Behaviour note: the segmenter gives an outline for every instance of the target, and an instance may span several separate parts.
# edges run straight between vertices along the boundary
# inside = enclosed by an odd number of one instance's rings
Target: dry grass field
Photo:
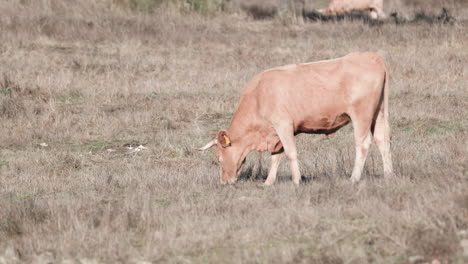
[[[468,263],[468,1],[405,0],[389,2],[385,9],[409,16],[420,10],[437,13],[445,6],[458,21],[452,25],[426,23],[370,25],[361,21],[321,22],[299,22],[285,17],[257,21],[239,12],[225,13],[215,9],[194,10],[193,4],[151,5],[152,1],[70,0],[0,0],[0,263],[171,263]],[[202,146],[220,129],[227,129],[245,83],[257,73],[274,66],[339,57],[353,51],[376,51],[384,56],[390,73],[390,111],[395,178],[383,179],[382,162],[376,147],[372,145],[362,182],[353,186],[349,180],[354,160],[354,142],[351,124],[330,138],[320,135],[301,135],[297,137],[300,163],[305,182],[297,188],[292,185],[288,162],[283,161],[279,171],[279,182],[269,188],[257,188],[268,173],[269,154],[249,154],[240,182],[233,186],[221,186],[214,151],[196,152],[192,148]],[[327,1],[315,1],[322,8]],[[147,149],[135,149],[142,144]]]

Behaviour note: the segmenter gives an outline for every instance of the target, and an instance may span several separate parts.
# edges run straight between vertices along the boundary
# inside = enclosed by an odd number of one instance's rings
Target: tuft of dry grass
[[[468,134],[467,27],[468,9],[465,1],[392,1],[385,9],[412,16],[420,9],[439,12],[444,5],[457,19],[457,23],[444,25],[421,23],[398,25],[391,23],[371,25],[356,21],[301,23],[282,18],[255,20],[243,13],[195,12],[183,5],[158,5],[150,12],[133,8],[125,1],[24,1],[5,1],[0,9],[0,263],[62,262],[135,263],[146,261],[157,263],[409,263],[415,260],[423,262],[464,263],[468,261],[462,245],[468,238]],[[280,65],[339,57],[353,51],[377,51],[384,56],[390,72],[392,145],[396,177],[390,181],[382,178],[382,166],[379,152],[372,146],[361,183],[353,186],[348,180],[354,161],[352,126],[345,127],[332,137],[299,135],[297,141],[304,182],[298,189],[292,185],[287,161],[280,166],[278,183],[270,188],[257,188],[267,174],[270,160],[267,154],[251,153],[240,181],[235,187],[219,185],[218,166],[212,153],[199,153],[191,150],[209,140],[218,129],[227,128],[244,85],[259,71]],[[143,144],[147,149],[131,151]]]

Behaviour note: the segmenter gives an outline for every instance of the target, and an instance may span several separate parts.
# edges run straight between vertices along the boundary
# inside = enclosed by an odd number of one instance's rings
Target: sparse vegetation
[[[391,1],[384,7],[388,14],[394,11],[409,18],[421,11],[438,15],[444,6],[456,19],[455,23],[430,24],[423,21],[409,24],[386,23],[371,25],[358,20],[324,22],[298,21],[281,17],[257,20],[239,11],[221,12],[223,2],[208,1],[92,0],[43,0],[3,1],[0,13],[0,263],[60,263],[66,260],[82,263],[93,260],[99,263],[136,263],[143,261],[158,263],[430,263],[435,259],[443,263],[468,263],[461,241],[468,241],[468,112],[467,31],[468,7],[466,1],[454,0],[442,4],[436,0]],[[352,126],[345,127],[334,136],[298,135],[297,142],[304,182],[298,189],[292,185],[287,161],[280,166],[278,183],[270,188],[257,188],[268,173],[269,155],[254,153],[249,155],[241,180],[234,186],[219,185],[219,169],[213,153],[194,152],[193,148],[202,146],[218,129],[227,128],[244,86],[256,73],[274,66],[339,57],[353,51],[377,51],[385,57],[390,73],[390,111],[395,179],[383,180],[380,154],[373,145],[367,161],[362,183],[352,186],[348,180],[354,160]],[[327,1],[306,1],[308,6],[324,7]],[[148,148],[133,151],[140,144]]]

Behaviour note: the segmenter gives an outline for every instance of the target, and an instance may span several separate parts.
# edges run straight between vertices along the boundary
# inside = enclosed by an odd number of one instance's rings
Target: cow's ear
[[[220,143],[222,147],[226,148],[227,147],[231,146],[231,141],[225,130],[222,130],[218,132],[217,137],[218,143]]]

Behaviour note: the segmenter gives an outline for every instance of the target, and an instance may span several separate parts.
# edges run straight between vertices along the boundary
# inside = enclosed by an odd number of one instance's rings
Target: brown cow
[[[374,19],[381,18],[385,18],[385,14],[383,11],[383,0],[333,0],[326,9],[322,11],[323,14],[328,15],[332,15],[343,14],[354,10],[361,11],[370,11],[370,16]]]
[[[351,178],[352,182],[359,181],[371,141],[372,135],[383,157],[384,176],[393,174],[390,147],[390,130],[388,122],[388,74],[382,57],[375,53],[352,53],[344,57],[332,60],[285,66],[264,71],[253,78],[247,85],[241,96],[240,103],[228,129],[219,131],[216,138],[198,150],[205,150],[216,145],[216,154],[221,166],[221,183],[235,183],[247,154],[253,150],[262,152],[267,151],[272,153],[272,165],[265,186],[275,183],[278,166],[284,151],[291,164],[293,182],[298,185],[301,179],[294,136],[300,133],[325,134],[332,134],[351,121],[353,122],[356,152],[355,163]]]

